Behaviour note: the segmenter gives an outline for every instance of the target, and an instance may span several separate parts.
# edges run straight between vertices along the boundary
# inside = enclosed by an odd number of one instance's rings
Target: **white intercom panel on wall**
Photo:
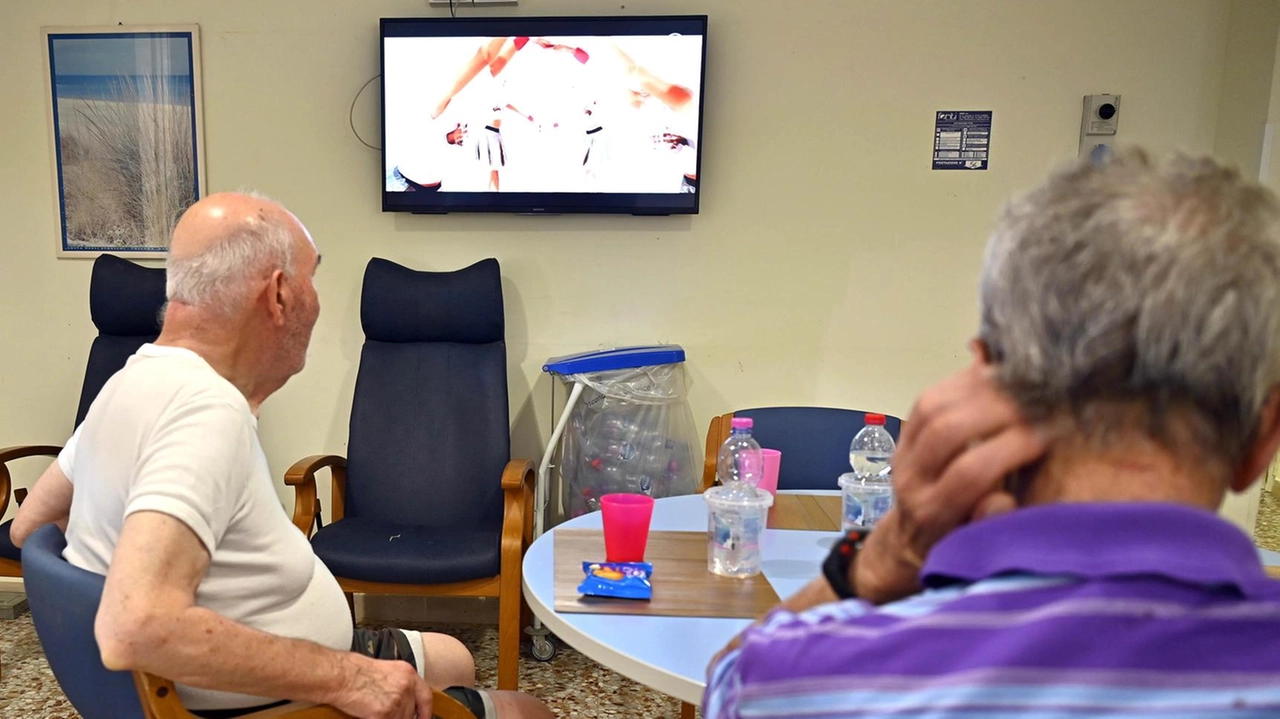
[[[1084,96],[1083,111],[1078,155],[1082,157],[1088,157],[1096,162],[1106,159],[1113,151],[1117,136],[1120,113],[1120,95],[1101,94]]]

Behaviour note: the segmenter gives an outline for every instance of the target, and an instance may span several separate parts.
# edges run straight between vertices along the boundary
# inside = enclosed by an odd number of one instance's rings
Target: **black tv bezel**
[[[675,15],[641,16],[603,16],[452,18],[381,18],[379,29],[379,59],[381,102],[381,159],[379,171],[383,212],[408,212],[418,214],[479,213],[512,214],[613,214],[656,215],[699,214],[702,190],[692,194],[660,193],[522,193],[456,192],[416,193],[387,191],[385,178],[387,163],[385,69],[385,42],[388,37],[494,37],[506,35],[645,35],[673,33],[699,34],[703,37],[700,74],[697,157],[696,162],[698,178],[702,178],[708,15]],[[424,26],[432,28],[430,34],[411,31]],[[659,31],[645,25],[666,23]],[[600,23],[613,26],[601,32]]]

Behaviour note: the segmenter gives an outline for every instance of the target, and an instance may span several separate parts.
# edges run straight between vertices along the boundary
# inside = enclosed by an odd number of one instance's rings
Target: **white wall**
[[[418,216],[380,214],[378,207],[379,156],[351,137],[346,112],[358,87],[377,72],[377,17],[443,14],[419,0],[270,2],[10,0],[0,6],[0,247],[0,443],[59,442],[69,433],[91,330],[87,309],[88,262],[56,259],[40,26],[199,23],[202,31],[208,180],[212,190],[253,186],[282,200],[309,225],[326,258],[319,278],[323,308],[308,367],[264,409],[261,435],[275,473],[309,452],[342,452],[359,347],[358,294],[363,264],[375,254],[421,269],[446,270],[492,255],[504,264],[516,453],[535,456],[548,429],[549,381],[539,370],[547,356],[616,344],[667,341],[686,345],[697,423],[735,407],[785,403],[855,406],[905,414],[919,388],[960,366],[975,323],[975,279],[986,232],[1002,200],[1076,152],[1082,94],[1123,93],[1122,137],[1158,149],[1214,150],[1231,8],[1226,0],[974,0],[946,2],[887,0],[620,0],[614,3],[531,0],[490,13],[706,13],[711,15],[702,214],[693,218]],[[994,109],[993,156],[987,172],[930,172],[933,112],[940,109]],[[366,136],[377,137],[375,92],[360,99],[355,121]]]

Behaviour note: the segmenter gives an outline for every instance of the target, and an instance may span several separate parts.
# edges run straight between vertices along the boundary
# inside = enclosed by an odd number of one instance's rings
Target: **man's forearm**
[[[373,660],[345,651],[336,651],[310,641],[284,638],[255,630],[202,607],[191,607],[175,615],[147,617],[143,628],[112,631],[109,627],[98,631],[104,662],[110,669],[143,671],[161,676],[180,684],[265,697],[331,704],[346,687],[358,686],[362,668]]]
[[[800,590],[780,603],[779,607],[793,613],[798,613],[822,604],[838,601],[837,597],[825,578],[819,576],[806,585]]]
[[[26,500],[18,510],[10,530],[10,538],[16,547],[21,547],[27,537],[39,527],[49,523],[56,523],[65,531],[73,493],[73,487],[55,460],[45,471],[37,481]]]

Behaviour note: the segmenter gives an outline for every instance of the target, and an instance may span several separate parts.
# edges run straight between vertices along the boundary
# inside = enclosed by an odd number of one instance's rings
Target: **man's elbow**
[[[28,526],[29,523],[23,513],[20,507],[18,513],[10,526],[9,532],[10,536],[10,540],[15,547],[21,548],[26,540],[32,532],[34,528]]]
[[[115,671],[127,671],[145,669],[143,664],[148,656],[154,654],[153,648],[158,643],[148,630],[158,624],[154,619],[135,613],[109,614],[100,611],[95,622],[94,634],[97,642],[102,663],[107,669]]]

